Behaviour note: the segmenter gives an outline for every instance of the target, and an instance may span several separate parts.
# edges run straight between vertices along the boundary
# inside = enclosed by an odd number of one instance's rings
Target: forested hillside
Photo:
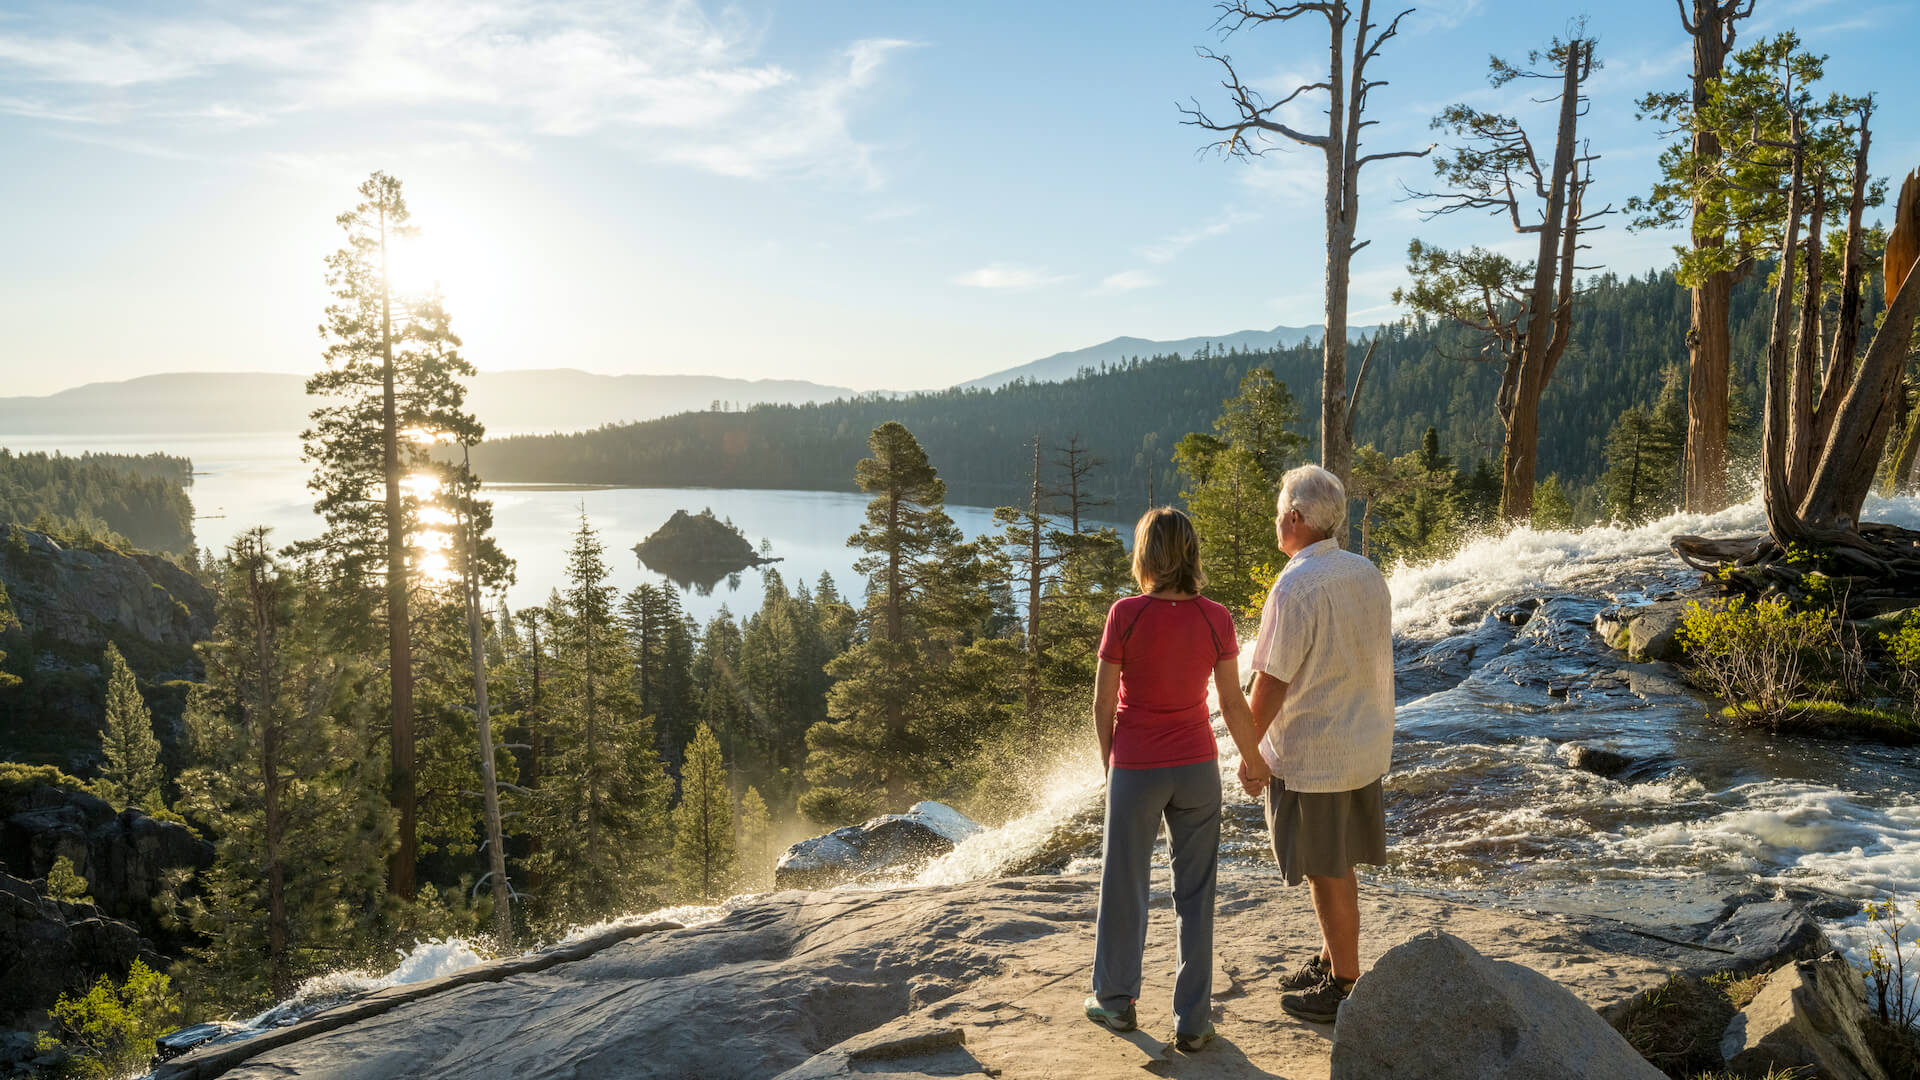
[[[193,546],[193,506],[184,489],[191,479],[191,462],[184,458],[155,454],[144,455],[86,454],[77,457],[40,453],[15,454],[0,446],[0,523],[33,524],[47,532],[85,536],[148,550],[185,555]]]
[[[1321,358],[1318,347],[1304,345],[1268,352],[1212,352],[1143,358],[1057,383],[1017,383],[993,391],[955,389],[895,399],[857,398],[799,406],[762,406],[742,412],[689,414],[569,435],[506,438],[474,448],[474,465],[495,481],[845,490],[869,431],[889,419],[911,428],[937,462],[955,502],[993,504],[1018,498],[1036,433],[1057,443],[1076,433],[1108,465],[1099,482],[1124,513],[1177,494],[1173,445],[1190,431],[1206,431],[1249,367],[1269,366],[1292,392],[1302,417],[1298,430],[1315,440]],[[1542,405],[1541,475],[1557,473],[1572,487],[1591,486],[1603,468],[1607,432],[1624,410],[1653,403],[1668,365],[1685,363],[1689,298],[1668,270],[1642,277],[1592,279],[1575,310],[1575,336]],[[1462,465],[1498,457],[1502,429],[1493,403],[1501,374],[1494,364],[1474,361],[1482,344],[1457,325],[1407,321],[1387,327],[1358,402],[1356,441],[1395,456],[1418,448],[1428,426],[1438,427],[1442,444]],[[1755,272],[1734,293],[1736,399],[1752,402],[1757,361],[1764,351],[1768,299],[1764,272]]]

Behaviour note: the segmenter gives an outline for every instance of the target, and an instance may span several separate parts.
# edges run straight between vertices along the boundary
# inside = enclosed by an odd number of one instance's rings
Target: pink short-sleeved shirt
[[[1099,650],[1100,658],[1121,668],[1119,699],[1110,764],[1115,768],[1136,769],[1177,766],[1216,759],[1217,751],[1207,703],[1207,684],[1218,661],[1239,655],[1231,614],[1222,605],[1202,597],[1177,601],[1144,594],[1120,600],[1111,606]]]

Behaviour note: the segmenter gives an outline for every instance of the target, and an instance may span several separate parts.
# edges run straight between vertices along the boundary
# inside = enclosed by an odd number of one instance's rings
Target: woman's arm
[[[1236,657],[1227,656],[1217,662],[1214,674],[1221,712],[1230,736],[1238,749],[1242,760],[1241,776],[1250,780],[1263,781],[1271,775],[1259,748],[1261,731],[1256,728],[1252,711],[1240,687]]]
[[[1101,658],[1097,664],[1095,693],[1093,707],[1095,732],[1097,737],[1103,769],[1108,768],[1111,758],[1121,670],[1119,665]]]

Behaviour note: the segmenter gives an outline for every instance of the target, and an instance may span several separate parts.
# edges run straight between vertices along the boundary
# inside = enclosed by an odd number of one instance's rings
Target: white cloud
[[[1058,284],[1071,280],[1072,275],[1056,275],[1037,268],[1001,263],[995,263],[960,275],[953,279],[953,283],[971,287],[1002,290],[1030,289]]]
[[[50,7],[33,17],[0,23],[0,111],[54,121],[138,124],[148,139],[333,114],[411,118],[424,128],[424,141],[457,142],[507,153],[524,152],[524,139],[632,132],[643,153],[723,174],[746,177],[808,172],[834,173],[877,185],[871,148],[854,134],[849,117],[893,54],[912,43],[891,39],[858,40],[818,59],[779,64],[763,57],[763,30],[729,7],[710,12],[700,0],[650,0],[612,5],[589,0],[403,0],[309,9],[310,14],[235,5],[190,18]]]
[[[1145,271],[1139,270],[1125,270],[1110,275],[1103,279],[1095,291],[1102,293],[1110,293],[1125,292],[1154,287],[1159,284],[1158,280]]]

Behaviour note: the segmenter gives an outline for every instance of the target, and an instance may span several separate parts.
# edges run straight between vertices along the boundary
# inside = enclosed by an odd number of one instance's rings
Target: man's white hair
[[[1283,517],[1290,510],[1297,510],[1308,527],[1329,537],[1344,537],[1349,521],[1348,497],[1344,485],[1336,475],[1318,465],[1304,465],[1289,471],[1282,478],[1277,503],[1276,517]]]

